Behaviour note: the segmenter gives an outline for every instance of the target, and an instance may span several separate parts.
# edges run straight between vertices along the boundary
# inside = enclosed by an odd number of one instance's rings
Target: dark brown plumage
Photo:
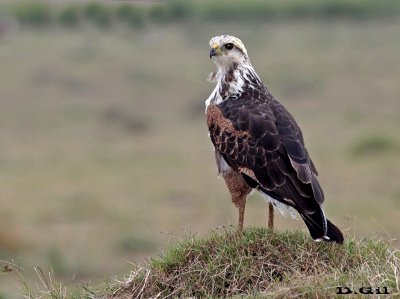
[[[249,62],[244,46],[234,54],[233,49],[221,51],[218,58],[217,49],[213,51],[219,71],[214,76],[218,79],[216,88],[209,98],[206,112],[209,131],[211,140],[215,148],[218,167],[223,176],[232,195],[232,199],[239,208],[239,230],[243,224],[243,218],[245,202],[250,189],[255,188],[272,199],[296,210],[301,215],[314,239],[332,240],[339,243],[343,242],[343,236],[338,228],[326,219],[321,205],[324,201],[324,194],[317,178],[317,171],[305,147],[304,140],[300,129],[293,117],[271,94],[261,81]],[[243,46],[240,40],[229,36],[220,36],[211,40],[210,44],[216,49],[229,42],[234,44],[238,48]],[[226,178],[231,177],[234,172],[237,182],[241,176],[246,184],[240,184],[236,186]]]

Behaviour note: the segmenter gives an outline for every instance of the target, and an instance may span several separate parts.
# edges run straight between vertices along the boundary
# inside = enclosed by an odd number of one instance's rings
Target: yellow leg
[[[274,208],[272,203],[269,203],[269,209],[268,209],[269,211],[268,226],[269,229],[273,229],[274,223]]]

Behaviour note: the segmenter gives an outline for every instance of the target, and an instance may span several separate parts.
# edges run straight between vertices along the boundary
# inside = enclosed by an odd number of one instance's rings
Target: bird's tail
[[[321,240],[329,242],[335,242],[341,244],[343,243],[344,239],[343,235],[339,228],[338,228],[327,219],[326,218],[322,209],[321,208],[316,213],[310,214],[300,213],[300,214],[304,221],[310,233],[312,238],[319,241]]]

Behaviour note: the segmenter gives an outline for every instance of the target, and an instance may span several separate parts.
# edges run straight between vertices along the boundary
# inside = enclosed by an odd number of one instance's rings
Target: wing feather
[[[307,213],[313,213],[324,200],[323,192],[316,177],[317,173],[305,147],[301,131],[293,118],[285,108],[272,98],[268,101],[240,99],[228,100],[218,105],[210,105],[207,109],[207,120],[211,138],[215,147],[221,154],[230,167],[239,171],[250,178],[271,196],[279,200],[285,201],[285,198],[290,200],[289,204]]]

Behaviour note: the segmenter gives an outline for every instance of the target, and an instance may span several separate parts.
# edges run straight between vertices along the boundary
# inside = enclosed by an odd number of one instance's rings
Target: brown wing
[[[293,118],[285,108],[272,98],[266,101],[239,99],[225,101],[218,105],[210,105],[207,110],[207,120],[212,141],[216,149],[223,157],[230,166],[255,182],[261,189],[274,198],[294,206],[302,211],[309,213],[319,209],[319,204],[323,202],[324,196],[316,177],[316,170],[305,148],[301,131]]]

